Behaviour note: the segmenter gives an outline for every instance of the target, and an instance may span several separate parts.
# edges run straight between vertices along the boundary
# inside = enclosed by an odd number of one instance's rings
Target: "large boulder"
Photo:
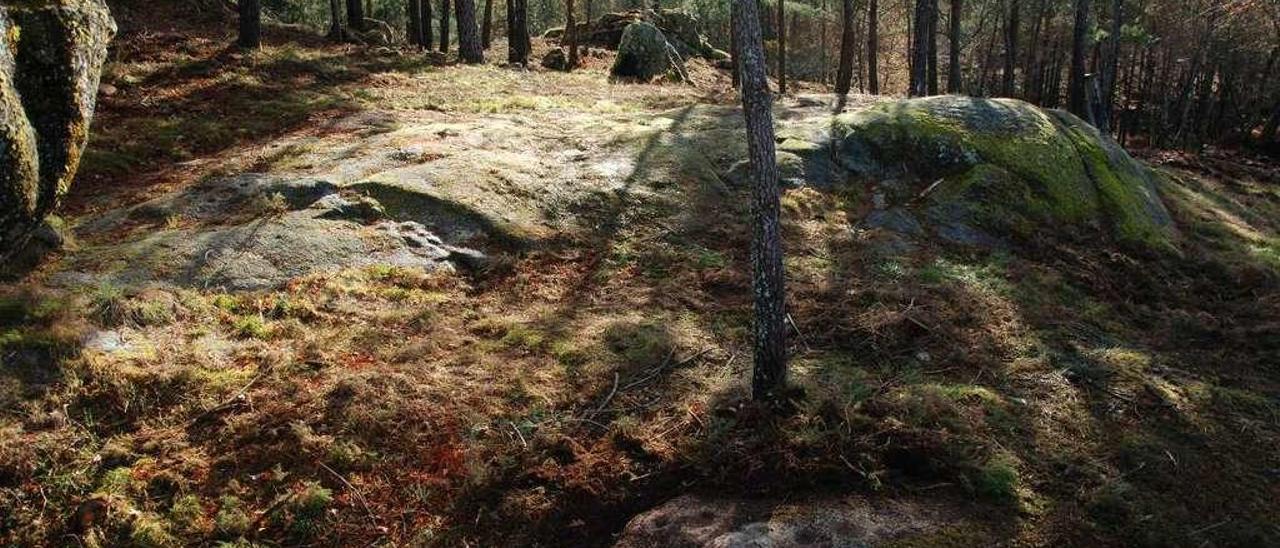
[[[88,136],[107,45],[117,29],[103,0],[32,0],[21,2],[6,2],[0,9],[0,34],[5,38],[0,45],[0,262],[19,251],[67,192],[74,176]]]
[[[1170,218],[1146,169],[1106,136],[1070,113],[1042,109],[1018,100],[943,96],[886,103],[837,117],[832,124],[833,155],[837,163],[861,180],[872,181],[874,209],[895,212],[887,217],[918,216],[944,238],[967,243],[987,243],[1001,238],[1030,236],[1048,226],[1058,234],[1072,232],[1087,236],[1094,228],[1108,231],[1123,243],[1166,244],[1172,230]]]
[[[597,46],[615,50],[619,48],[626,28],[635,23],[646,22],[655,26],[664,33],[667,39],[682,57],[699,56],[715,61],[728,59],[729,54],[714,47],[708,42],[700,22],[694,15],[683,9],[660,9],[654,10],[647,9],[605,13],[593,21],[576,23],[577,32],[576,39],[581,44]],[[565,29],[561,27],[547,30],[542,36],[548,39],[563,40]]]
[[[628,26],[623,34],[614,63],[611,69],[611,75],[618,78],[647,81],[674,71],[682,71],[682,61],[661,30],[648,22],[638,22]]]

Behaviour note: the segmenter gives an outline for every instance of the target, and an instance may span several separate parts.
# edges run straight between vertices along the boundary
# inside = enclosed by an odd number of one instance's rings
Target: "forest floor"
[[[892,542],[898,545],[1260,546],[1280,544],[1280,174],[1274,164],[1227,152],[1138,154],[1162,174],[1160,191],[1180,230],[1176,251],[1135,254],[1106,242],[1051,239],[1001,251],[967,251],[923,243],[890,253],[840,193],[793,189],[783,198],[796,398],[786,411],[763,410],[749,402],[750,298],[746,193],[724,179],[718,132],[738,127],[725,77],[707,66],[694,66],[695,86],[609,84],[606,55],[574,74],[432,64],[422,55],[323,44],[304,33],[271,27],[261,53],[233,53],[224,31],[128,28],[115,47],[88,154],[64,215],[80,243],[0,289],[0,530],[3,544],[214,544],[610,545],[633,516],[682,494],[797,505],[847,499],[928,505],[933,520]],[[228,226],[277,226],[298,212],[278,202],[199,215],[174,212],[173,201],[244,173],[395,186],[389,175],[436,177],[457,206],[486,219],[487,236],[447,242],[481,247],[493,260],[476,272],[362,261],[294,276],[282,285],[238,291],[153,269],[155,280],[123,275],[139,257],[111,253],[162,234],[179,241]],[[781,104],[784,132],[816,111],[799,96]],[[683,141],[681,123],[706,138]],[[94,283],[67,283],[69,271]]]

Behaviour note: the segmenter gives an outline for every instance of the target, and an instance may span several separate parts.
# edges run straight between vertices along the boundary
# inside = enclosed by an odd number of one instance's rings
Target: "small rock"
[[[450,253],[447,259],[465,270],[473,273],[482,271],[489,266],[490,260],[488,256],[478,251],[465,248],[450,248]]]
[[[318,217],[333,220],[349,220],[364,223],[370,223],[386,217],[386,212],[378,201],[370,197],[358,195],[354,196],[343,196],[334,194],[325,197],[315,203],[313,207],[327,210]]]
[[[563,71],[568,68],[568,60],[564,50],[557,48],[549,51],[543,58],[541,62],[543,67],[554,70]]]
[[[109,353],[125,349],[129,346],[124,340],[120,332],[115,330],[100,330],[89,333],[82,342],[83,346],[86,350],[94,350]]]
[[[874,210],[868,214],[865,220],[868,227],[881,228],[902,234],[915,236],[923,233],[923,227],[916,218],[902,208],[894,208],[885,210]]]

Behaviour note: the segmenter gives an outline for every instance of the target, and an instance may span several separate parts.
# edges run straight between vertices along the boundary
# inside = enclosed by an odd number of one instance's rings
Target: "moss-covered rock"
[[[0,33],[4,38],[0,46],[0,260],[15,253],[54,209],[71,184],[86,142],[107,45],[117,29],[103,0],[33,0],[21,2],[5,2],[0,9]]]
[[[1106,137],[1071,114],[1041,109],[1021,101],[945,96],[885,103],[872,108],[836,117],[832,129],[835,162],[854,174],[870,180],[893,181],[885,190],[886,206],[910,205],[919,207],[941,237],[972,244],[987,240],[974,227],[996,238],[1029,236],[1041,228],[1066,229],[1108,229],[1122,242],[1159,246],[1169,240],[1171,220],[1144,168]]]
[[[638,22],[629,25],[623,33],[616,58],[611,70],[611,75],[615,77],[645,81],[662,76],[673,70],[679,70],[677,64],[683,62],[674,51],[663,32],[649,22]]]

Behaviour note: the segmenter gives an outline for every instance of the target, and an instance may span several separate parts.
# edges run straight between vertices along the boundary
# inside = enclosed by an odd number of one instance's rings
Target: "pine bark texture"
[[[459,48],[459,57],[464,63],[473,64],[482,63],[484,59],[483,50],[478,30],[474,0],[455,0],[456,14],[456,22],[458,30]]]
[[[451,13],[451,5],[450,0],[441,0],[440,27],[440,34],[439,51],[443,53],[448,53],[450,44],[450,34],[449,25]]]
[[[854,0],[842,0],[842,28],[840,54],[836,80],[836,87],[835,91],[837,95],[847,95],[850,91],[852,82],[853,60],[855,53],[855,9]]]
[[[1014,96],[1018,37],[1020,15],[1019,10],[1019,0],[1010,0],[1009,14],[1006,23],[1004,60],[1002,76],[1001,95],[1007,97]]]
[[[1084,119],[1090,118],[1086,94],[1086,56],[1089,48],[1088,39],[1090,0],[1074,0],[1075,4],[1071,59],[1069,70],[1068,89],[1068,110]]]
[[[340,41],[343,39],[342,18],[342,10],[340,0],[329,0],[330,12],[331,18],[330,23],[330,28],[327,36],[329,40]]]
[[[909,90],[909,95],[913,97],[919,97],[927,95],[927,71],[929,51],[928,42],[929,17],[928,12],[931,0],[915,0],[911,46],[911,64]]]
[[[566,0],[566,18],[565,37],[568,48],[568,70],[573,70],[579,63],[576,31],[575,10],[574,0]]]
[[[879,41],[878,30],[878,21],[879,13],[878,0],[870,0],[869,4],[868,21],[868,35],[867,56],[868,78],[868,90],[870,94],[876,95],[880,93],[879,86],[878,61],[878,45]]]
[[[777,31],[778,61],[777,74],[779,90],[780,94],[786,94],[786,32],[787,28],[784,8],[785,4],[784,0],[777,0]]]
[[[493,17],[493,6],[494,0],[485,0],[485,7],[483,19],[481,35],[482,47],[487,50],[491,46]]]
[[[508,62],[512,64],[527,65],[531,46],[527,22],[527,0],[508,0]]]
[[[780,206],[779,172],[777,168],[772,110],[772,97],[768,86],[758,4],[756,0],[735,0],[740,11],[735,30],[740,54],[741,90],[753,186],[752,195],[753,232],[751,256],[753,271],[754,308],[754,350],[753,397],[758,400],[774,399],[785,385],[786,375],[784,276],[779,216]]]
[[[947,93],[958,94],[962,91],[961,52],[960,40],[963,4],[962,0],[950,0],[949,30],[948,34],[949,42],[949,63]]]

